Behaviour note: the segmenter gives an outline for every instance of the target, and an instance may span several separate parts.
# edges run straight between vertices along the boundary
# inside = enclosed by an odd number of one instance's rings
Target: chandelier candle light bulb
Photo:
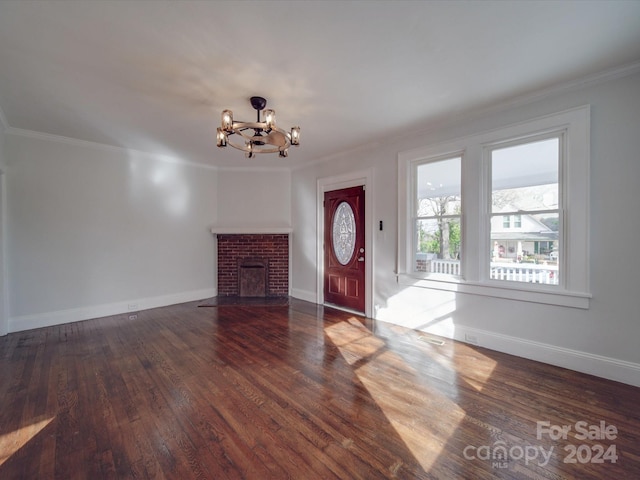
[[[224,110],[222,113],[222,129],[227,132],[232,131],[233,125],[233,112],[230,110]]]
[[[227,137],[226,133],[221,127],[217,128],[217,146],[220,147],[226,147],[227,145]]]
[[[293,127],[291,130],[291,144],[295,146],[299,146],[300,128],[298,125],[297,127]]]
[[[264,110],[264,119],[268,129],[272,129],[275,128],[275,111],[270,109],[266,109],[268,110]]]

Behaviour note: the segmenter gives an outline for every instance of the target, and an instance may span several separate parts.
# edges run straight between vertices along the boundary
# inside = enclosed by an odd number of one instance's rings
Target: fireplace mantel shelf
[[[294,230],[290,227],[282,226],[273,227],[275,226],[214,226],[210,229],[212,234],[290,234]]]

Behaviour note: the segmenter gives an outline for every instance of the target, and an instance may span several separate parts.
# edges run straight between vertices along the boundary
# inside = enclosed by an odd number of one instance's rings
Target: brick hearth
[[[263,259],[268,262],[267,273],[267,287],[266,296],[287,296],[289,291],[288,278],[289,243],[288,234],[218,234],[218,296],[235,296],[240,294],[239,285],[239,264],[246,260]]]

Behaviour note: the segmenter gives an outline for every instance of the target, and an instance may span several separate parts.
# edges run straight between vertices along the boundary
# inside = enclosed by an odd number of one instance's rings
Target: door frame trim
[[[373,255],[373,241],[374,237],[373,224],[373,169],[369,168],[335,176],[318,178],[317,183],[317,198],[316,202],[317,208],[316,216],[317,224],[316,250],[317,254],[317,280],[316,303],[324,306],[324,205],[324,192],[364,185],[365,205],[365,307],[365,315],[372,319],[373,307],[373,284],[374,280]]]

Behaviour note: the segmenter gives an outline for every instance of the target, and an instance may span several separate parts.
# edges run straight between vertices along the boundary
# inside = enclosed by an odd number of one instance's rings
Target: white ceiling
[[[301,164],[355,148],[383,136],[426,128],[435,122],[640,60],[640,1],[473,1],[469,2],[389,1],[43,1],[1,0],[0,5],[0,106],[7,128],[22,129],[129,148],[210,165],[231,166],[255,165],[286,166]],[[286,161],[269,154],[247,161],[239,150],[215,148],[215,131],[223,108],[233,109],[236,120],[254,121],[255,113],[247,99],[254,94],[264,96],[276,113],[280,127],[301,126],[301,147],[292,149]]]

